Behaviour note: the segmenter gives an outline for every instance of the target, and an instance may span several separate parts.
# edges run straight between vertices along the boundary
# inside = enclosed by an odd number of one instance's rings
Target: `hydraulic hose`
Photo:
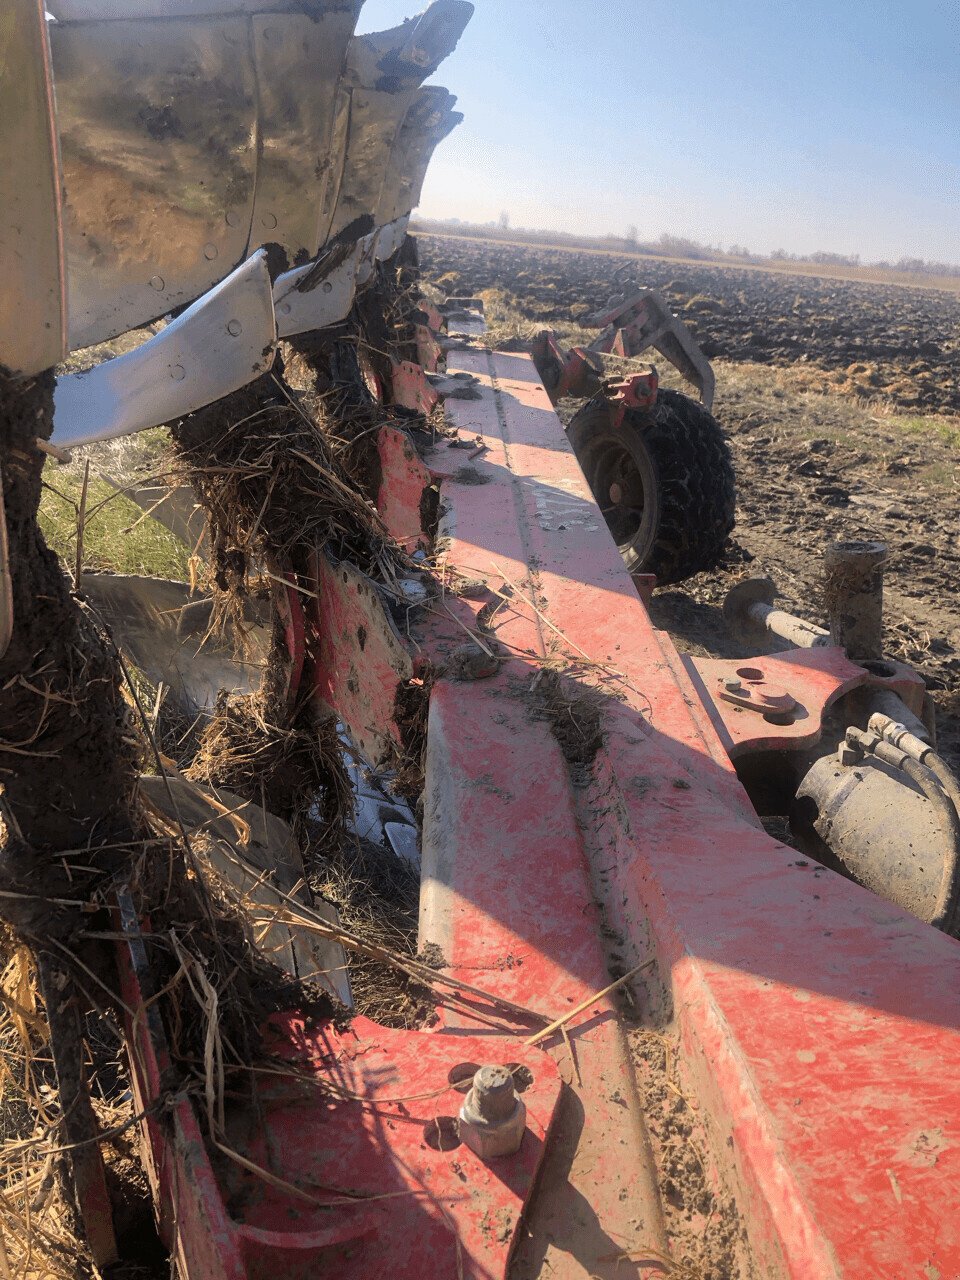
[[[950,834],[953,856],[945,860],[934,912],[930,923],[955,937],[960,926],[960,810],[953,796],[946,792],[939,777],[925,760],[921,762],[904,748],[901,742],[895,743],[872,728],[873,716],[870,730],[866,732],[854,727],[848,728],[845,736],[848,744],[901,772],[914,783],[930,803],[944,830]],[[905,740],[935,756],[927,746],[904,729]],[[960,796],[960,791],[942,759],[935,759],[950,778],[953,787]]]
[[[932,773],[960,816],[960,783],[942,757],[927,743],[913,734],[902,724],[882,713],[874,713],[869,720],[869,730],[898,747],[913,759],[926,767]]]

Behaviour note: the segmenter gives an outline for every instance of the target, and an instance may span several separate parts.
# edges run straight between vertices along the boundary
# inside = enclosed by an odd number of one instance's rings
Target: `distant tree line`
[[[884,260],[872,263],[863,263],[859,254],[848,255],[825,251],[799,255],[780,248],[767,255],[753,253],[747,247],[736,244],[726,247],[701,243],[691,238],[664,233],[656,241],[640,241],[636,226],[630,226],[624,235],[580,236],[562,232],[510,227],[509,213],[503,212],[496,223],[475,224],[454,218],[444,221],[417,219],[420,228],[441,233],[445,230],[462,235],[481,235],[486,238],[511,238],[575,248],[595,248],[661,257],[671,257],[707,261],[729,261],[760,265],[767,263],[804,263],[841,268],[867,267],[879,270],[921,276],[960,277],[960,265],[904,256],[894,263]]]

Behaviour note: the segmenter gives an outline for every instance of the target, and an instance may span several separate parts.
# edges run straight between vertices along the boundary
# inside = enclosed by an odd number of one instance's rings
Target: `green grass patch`
[[[91,471],[87,496],[84,535],[83,567],[122,573],[187,580],[190,553],[183,543],[133,502]],[[39,511],[39,524],[49,545],[73,568],[76,560],[78,517],[82,486],[82,472],[74,466],[67,468],[48,461],[44,470],[44,486]]]
[[[951,447],[960,447],[960,419],[948,419],[935,415],[892,415],[882,420],[892,428],[912,433],[925,434],[933,433]]]

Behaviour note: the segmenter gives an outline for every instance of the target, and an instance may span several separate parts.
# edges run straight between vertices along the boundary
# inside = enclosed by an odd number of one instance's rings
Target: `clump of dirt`
[[[425,666],[412,680],[398,684],[394,707],[394,721],[400,733],[401,744],[392,763],[395,774],[391,785],[397,794],[415,806],[421,804],[425,779],[425,760],[430,694],[437,673]]]
[[[650,1029],[634,1029],[629,1035],[637,1080],[657,1171],[673,1267],[670,1273],[698,1280],[759,1280],[750,1257],[746,1235],[733,1196],[722,1186],[707,1156],[708,1147],[697,1112],[684,1095],[675,1078],[678,1039],[674,1033]]]
[[[46,544],[37,524],[44,456],[34,442],[52,431],[54,378],[49,372],[33,380],[16,380],[0,375],[0,420],[3,443],[3,496],[9,552],[10,598],[6,612],[12,623],[9,642],[0,658],[0,774],[4,782],[4,802],[11,833],[36,851],[58,852],[92,844],[107,845],[135,834],[135,795],[140,749],[133,736],[120,686],[120,671],[111,645],[92,612],[80,609],[60,561]],[[42,886],[35,878],[33,892]]]
[[[601,691],[550,668],[544,668],[538,674],[530,697],[535,718],[547,721],[569,765],[590,766],[603,742],[601,712],[606,697]]]

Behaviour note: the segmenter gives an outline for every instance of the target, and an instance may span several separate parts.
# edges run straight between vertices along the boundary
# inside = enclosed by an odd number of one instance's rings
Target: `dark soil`
[[[443,288],[447,294],[475,294],[495,287],[517,295],[528,318],[544,325],[582,321],[586,315],[601,310],[612,295],[637,285],[658,289],[697,338],[708,357],[777,365],[801,362],[831,374],[828,381],[867,396],[885,394],[902,407],[960,411],[960,294],[721,266],[421,235],[418,240],[421,265],[428,280],[444,277]]]
[[[756,1271],[750,1259],[746,1236],[733,1197],[720,1183],[706,1153],[710,1149],[697,1108],[687,1099],[674,1076],[678,1057],[677,1036],[650,1029],[638,1029],[630,1033],[631,1051],[657,1171],[672,1259],[679,1274],[692,1280],[756,1280]]]
[[[34,852],[33,858],[18,858],[15,840],[7,842],[3,873],[16,879],[21,861],[36,893],[45,856],[131,837],[139,759],[120,689],[120,668],[114,651],[91,613],[79,607],[58,557],[47,547],[36,523],[44,455],[36,448],[36,437],[48,437],[52,427],[53,376],[49,372],[33,380],[16,381],[0,375],[0,435],[13,619],[12,637],[0,660],[0,776],[11,833]],[[42,938],[39,922],[10,920]],[[48,870],[57,878],[64,874],[57,860]]]

